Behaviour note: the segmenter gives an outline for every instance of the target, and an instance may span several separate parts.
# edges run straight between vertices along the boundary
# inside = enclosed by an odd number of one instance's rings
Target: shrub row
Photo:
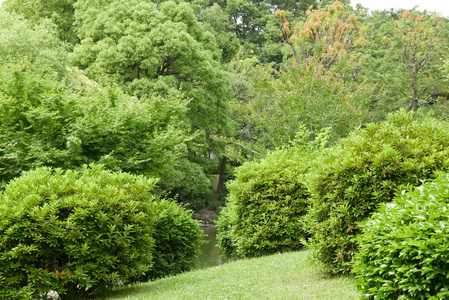
[[[307,222],[312,236],[311,244],[318,259],[323,262],[331,273],[346,273],[350,271],[352,258],[358,251],[358,243],[352,238],[361,232],[357,225],[375,212],[381,203],[391,202],[396,192],[404,189],[408,186],[419,186],[423,181],[435,179],[438,170],[449,170],[449,132],[447,124],[430,118],[415,122],[413,114],[401,111],[390,115],[385,122],[368,124],[365,128],[356,131],[347,138],[341,140],[339,144],[322,152],[311,170],[309,186],[313,196]]]
[[[303,239],[310,237],[307,245],[314,249],[315,257],[322,262],[330,273],[346,273],[350,271],[352,258],[358,252],[359,246],[358,241],[353,238],[361,233],[358,224],[373,214],[381,203],[391,202],[396,192],[405,189],[409,186],[419,186],[423,181],[435,179],[437,172],[449,170],[449,128],[444,122],[428,119],[415,121],[412,114],[401,111],[390,115],[385,122],[369,124],[355,131],[348,137],[340,140],[338,144],[323,150],[312,161],[311,156],[295,152],[295,148],[274,152],[261,161],[244,164],[236,172],[236,179],[229,184],[229,202],[221,214],[218,221],[219,237],[219,246],[226,255],[235,256],[257,256],[285,250],[301,248]]]
[[[26,173],[10,182],[0,197],[0,299],[35,299],[45,295],[50,291],[57,291],[62,298],[77,299],[87,294],[103,291],[120,282],[125,283],[132,279],[147,273],[149,278],[162,276],[185,270],[192,266],[193,258],[198,252],[198,246],[201,237],[198,224],[190,218],[189,213],[171,202],[157,199],[154,192],[156,180],[124,173],[116,173],[104,170],[101,166],[92,165],[79,171],[64,171],[60,169],[40,168]],[[172,249],[169,255],[168,249]]]

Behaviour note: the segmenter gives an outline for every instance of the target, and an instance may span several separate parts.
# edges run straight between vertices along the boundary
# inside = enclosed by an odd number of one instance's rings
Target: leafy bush
[[[218,245],[223,256],[228,257],[237,257],[236,247],[233,243],[231,232],[231,219],[236,220],[236,217],[231,216],[236,213],[236,212],[230,204],[223,207],[215,224],[218,232],[217,241]]]
[[[447,274],[449,267],[449,175],[445,175],[433,182],[428,183],[396,197],[392,203],[385,204],[362,226],[363,232],[359,237],[360,251],[353,259],[354,265],[353,269],[358,280],[358,287],[368,299],[447,299],[449,295],[449,280]]]
[[[229,190],[228,207],[220,214],[218,223],[219,233],[219,245],[224,254],[230,256],[251,257],[269,254],[277,252],[298,249],[303,246],[302,241],[306,236],[306,231],[301,221],[307,210],[309,192],[303,182],[303,177],[308,167],[304,154],[295,148],[276,151],[270,154],[261,161],[245,163],[236,170],[236,178],[227,185]]]
[[[200,253],[200,247],[202,243],[202,232],[199,228],[199,224],[197,220],[192,219],[192,211],[187,210],[177,203],[163,199],[154,203],[155,209],[158,215],[154,231],[155,248],[152,254],[154,263],[151,269],[143,276],[139,277],[138,281],[145,281],[176,274],[190,270],[197,264],[197,258]]]
[[[341,140],[338,145],[326,150],[317,159],[311,172],[310,189],[313,196],[308,222],[312,235],[311,244],[315,251],[316,257],[328,267],[330,272],[349,272],[351,265],[347,264],[358,250],[358,243],[351,238],[359,233],[358,222],[365,219],[376,210],[379,204],[391,201],[395,191],[407,185],[416,186],[420,185],[421,181],[435,178],[436,170],[449,170],[449,133],[448,126],[435,120],[426,119],[419,122],[415,121],[413,115],[400,110],[400,113],[390,114],[386,122],[369,124],[363,129],[357,130],[347,138]]]
[[[177,177],[176,168],[179,158],[185,155],[185,143],[193,137],[187,133],[189,127],[183,120],[186,110],[186,103],[178,97],[154,97],[139,99],[126,95],[119,88],[107,87],[99,88],[87,86],[73,88],[58,78],[57,74],[46,66],[37,65],[25,60],[20,62],[0,63],[0,146],[0,180],[5,183],[25,171],[44,166],[72,169],[80,168],[83,164],[101,163],[108,169],[146,175],[150,177],[160,177],[163,183],[171,182],[171,178]]]
[[[103,170],[99,165],[84,166],[81,171],[64,171],[60,169],[40,168],[26,173],[10,182],[0,197],[0,298],[5,299],[36,298],[52,290],[56,291],[64,298],[77,299],[83,294],[105,289],[120,281],[126,283],[130,277],[140,274],[150,269],[154,242],[152,237],[155,218],[155,210],[152,192],[155,186],[155,180],[123,173],[115,173]]]

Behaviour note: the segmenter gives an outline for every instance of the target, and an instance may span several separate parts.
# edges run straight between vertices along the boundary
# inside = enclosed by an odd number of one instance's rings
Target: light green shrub
[[[219,233],[218,242],[223,253],[228,256],[251,257],[275,253],[281,251],[286,251],[300,249],[303,245],[302,240],[306,238],[306,231],[301,220],[307,211],[309,193],[303,182],[303,178],[308,166],[306,155],[294,148],[275,151],[262,160],[255,162],[249,162],[236,169],[236,178],[227,185],[229,192],[227,208],[222,211],[219,217],[218,224]]]
[[[365,219],[377,210],[379,204],[391,201],[396,191],[408,185],[417,187],[424,180],[434,179],[437,170],[449,170],[449,128],[445,123],[430,119],[415,121],[413,115],[401,111],[390,115],[385,122],[368,124],[366,128],[355,131],[347,138],[343,139],[335,146],[325,150],[316,160],[311,171],[310,191],[313,195],[310,213],[307,219],[312,236],[311,245],[315,250],[316,257],[324,263],[330,272],[336,273],[349,271],[351,267],[350,261],[358,251],[358,243],[352,238],[360,232],[357,226],[359,222]]]
[[[397,196],[392,203],[384,204],[362,227],[363,232],[359,237],[360,251],[353,259],[353,270],[358,280],[358,289],[369,299],[447,299],[449,295],[449,279],[447,275],[449,264],[449,177],[447,174],[432,182],[427,183],[406,193]]]

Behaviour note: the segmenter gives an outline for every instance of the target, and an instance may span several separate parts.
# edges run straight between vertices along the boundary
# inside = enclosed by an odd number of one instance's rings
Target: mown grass
[[[354,287],[354,279],[350,277],[338,277],[330,278],[324,275],[323,270],[315,265],[311,265],[307,257],[311,254],[310,251],[300,251],[232,262],[219,266],[190,272],[166,278],[143,284],[139,284],[118,288],[106,297],[106,299],[211,299],[316,299],[324,300],[328,299],[337,300],[352,299],[360,299],[360,295]]]

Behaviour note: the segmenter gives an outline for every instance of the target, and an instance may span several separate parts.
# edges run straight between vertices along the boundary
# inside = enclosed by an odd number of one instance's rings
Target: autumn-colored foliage
[[[308,19],[303,23],[292,27],[286,16],[286,12],[282,10],[278,10],[274,13],[279,19],[282,24],[281,32],[278,34],[284,41],[292,46],[297,62],[299,58],[296,53],[296,48],[300,48],[301,54],[301,60],[305,61],[312,58],[321,64],[328,70],[341,58],[361,46],[365,42],[364,31],[364,26],[360,25],[356,15],[352,14],[346,15],[342,3],[338,1],[336,1],[326,9],[328,10],[307,10]]]

